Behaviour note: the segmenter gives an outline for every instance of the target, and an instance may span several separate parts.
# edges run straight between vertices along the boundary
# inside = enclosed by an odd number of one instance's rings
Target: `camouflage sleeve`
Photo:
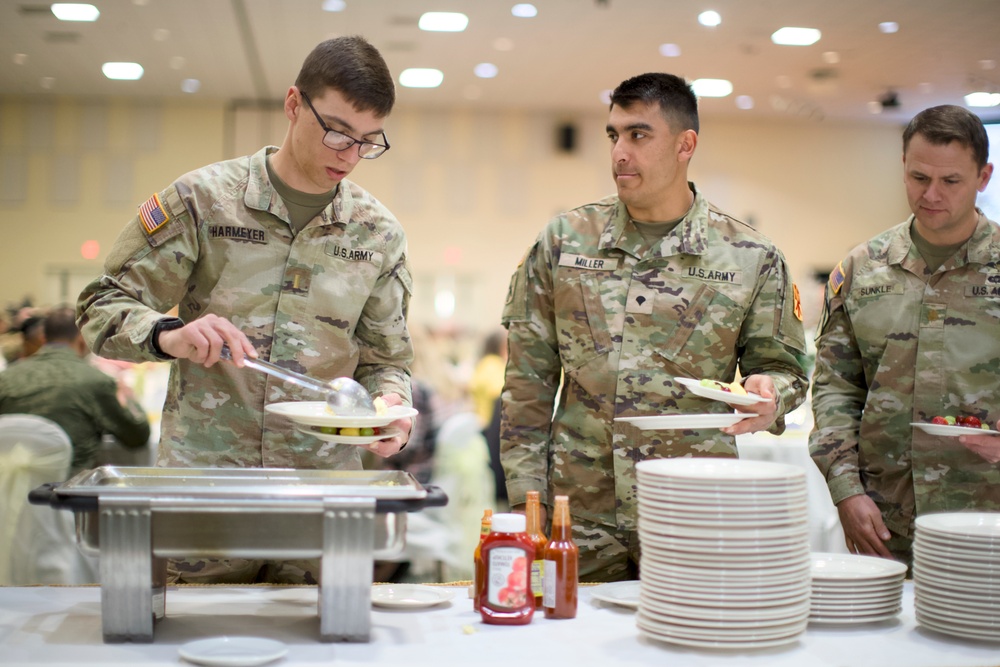
[[[388,248],[386,264],[389,268],[380,275],[363,309],[355,334],[359,347],[359,362],[354,377],[374,395],[398,393],[406,405],[412,404],[409,368],[413,358],[413,351],[406,323],[412,284],[405,253],[405,238],[400,234],[392,240],[392,247]]]
[[[543,503],[547,501],[547,490],[550,426],[561,373],[552,300],[551,254],[540,240],[530,249],[513,275],[503,313],[503,324],[508,330],[508,358],[501,404],[501,461],[506,477],[509,502],[512,506],[524,503],[529,490],[539,491]]]
[[[77,304],[78,325],[92,351],[102,357],[132,361],[161,361],[149,343],[152,327],[166,312],[180,301],[199,249],[199,243],[195,226],[175,187],[171,187],[157,195],[168,220],[160,227],[149,233],[139,214],[128,223],[117,239],[105,263],[104,274],[93,281],[82,291]]]
[[[150,436],[150,426],[147,418],[140,405],[132,399],[124,407],[119,401],[117,395],[117,385],[114,379],[110,378],[92,393],[94,414],[101,431],[113,435],[123,447],[135,448],[147,444]]]
[[[827,481],[833,502],[837,503],[848,497],[865,492],[860,478],[858,456],[860,426],[867,390],[862,359],[842,297],[828,283],[822,321],[817,340],[817,353],[812,398],[815,426],[809,438],[810,454]]]
[[[798,360],[805,350],[805,337],[789,269],[781,253],[776,249],[771,250],[762,269],[762,280],[756,297],[750,307],[740,337],[740,372],[744,377],[758,373],[768,374],[773,381],[777,395],[777,414],[779,418],[768,431],[779,433],[784,429],[783,416],[800,405],[805,398],[809,383],[808,378]]]

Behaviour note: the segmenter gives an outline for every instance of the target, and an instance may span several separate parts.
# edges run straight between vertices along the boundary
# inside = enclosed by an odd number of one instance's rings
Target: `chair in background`
[[[98,581],[96,563],[82,554],[76,546],[72,513],[29,504],[27,498],[29,491],[45,483],[64,481],[67,477],[72,457],[71,441],[61,427],[50,420],[32,415],[0,415],[0,542],[0,585],[59,584],[94,583]]]

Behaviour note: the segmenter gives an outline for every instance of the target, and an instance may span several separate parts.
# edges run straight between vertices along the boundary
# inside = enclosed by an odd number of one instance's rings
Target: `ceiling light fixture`
[[[833,51],[826,51],[821,56],[823,61],[828,64],[838,64],[841,60],[839,52]]]
[[[107,78],[113,80],[138,80],[143,76],[144,70],[140,64],[132,62],[107,62],[102,65],[102,71]]]
[[[752,109],[754,106],[754,101],[752,97],[747,95],[739,95],[735,101],[736,105],[739,109],[746,110]]]
[[[701,97],[719,98],[729,96],[733,90],[733,86],[730,81],[723,79],[719,79],[701,78],[692,82],[691,86],[696,96]]]
[[[322,4],[322,10],[329,12],[340,12],[346,10],[346,4],[345,0],[324,0]]]
[[[475,66],[474,73],[478,78],[493,78],[497,76],[498,72],[498,68],[495,64],[489,63],[480,63]]]
[[[771,39],[774,44],[781,45],[806,46],[816,43],[821,37],[821,33],[818,29],[795,27],[783,27],[771,34]]]
[[[190,94],[196,93],[200,89],[201,83],[199,79],[189,78],[185,79],[181,82],[181,88],[182,92]]]
[[[533,18],[537,16],[537,8],[533,5],[529,3],[520,3],[514,5],[511,10],[512,15],[519,18]]]
[[[659,48],[659,53],[665,57],[679,57],[681,54],[681,49],[679,45],[672,43],[668,43],[664,44],[661,44]]]
[[[892,34],[898,32],[899,28],[899,24],[896,22],[890,21],[879,23],[878,27],[880,31],[884,34]]]
[[[979,91],[971,93],[964,96],[965,103],[971,107],[994,107],[1000,105],[1000,93],[992,93]]]
[[[443,81],[443,71],[431,68],[409,68],[404,70],[399,77],[399,81],[402,86],[409,88],[435,88],[441,85]]]
[[[55,3],[51,5],[51,11],[56,18],[63,21],[86,22],[92,22],[97,20],[100,14],[99,10],[95,6],[90,4],[74,3]]]
[[[464,14],[456,12],[427,12],[420,16],[418,23],[418,27],[422,30],[426,31],[445,32],[461,32],[465,30],[468,24],[468,17]]]
[[[708,27],[715,27],[721,24],[721,17],[719,13],[713,10],[709,10],[703,12],[698,15],[698,22],[702,25]]]

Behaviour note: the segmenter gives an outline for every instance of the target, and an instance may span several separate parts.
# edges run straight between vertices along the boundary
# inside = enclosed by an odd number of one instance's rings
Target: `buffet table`
[[[489,664],[558,665],[652,665],[663,666],[750,665],[799,667],[815,665],[964,667],[1000,664],[1000,643],[984,643],[950,638],[915,626],[912,583],[905,583],[902,613],[892,621],[856,626],[811,626],[798,641],[785,647],[752,651],[715,651],[688,649],[645,639],[636,631],[635,611],[591,599],[589,587],[581,587],[578,617],[572,620],[547,620],[539,614],[528,626],[490,626],[482,624],[462,586],[452,601],[432,608],[402,610],[373,608],[370,643],[320,643],[316,587],[226,586],[184,586],[169,590],[167,615],[158,625],[153,644],[106,644],[102,642],[100,589],[96,587],[0,587],[0,664],[10,667],[26,665],[189,665],[179,657],[178,648],[189,641],[224,635],[257,636],[280,640],[289,646],[288,654],[272,664],[278,667],[314,665],[389,665],[410,667]]]

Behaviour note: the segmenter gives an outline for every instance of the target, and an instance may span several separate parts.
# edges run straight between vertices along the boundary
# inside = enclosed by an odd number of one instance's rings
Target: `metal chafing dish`
[[[320,559],[320,636],[323,641],[368,641],[370,629],[370,595],[374,557],[387,558],[399,553],[404,545],[407,512],[448,503],[445,494],[434,486],[423,487],[409,473],[393,471],[339,471],[243,468],[134,468],[108,466],[82,472],[63,484],[46,484],[28,494],[30,502],[74,511],[80,547],[100,554],[103,635],[106,642],[152,641],[154,622],[165,615],[165,570],[167,558],[207,557],[211,558]]]

